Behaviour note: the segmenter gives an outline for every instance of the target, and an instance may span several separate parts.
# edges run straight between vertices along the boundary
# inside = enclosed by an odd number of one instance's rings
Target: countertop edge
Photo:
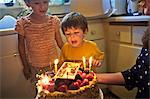
[[[9,28],[7,29],[0,29],[0,36],[4,36],[8,35],[17,34],[17,30],[16,32],[14,28]]]
[[[119,17],[111,17],[104,19],[107,20],[109,22],[127,22],[125,23],[130,22],[148,22],[148,20],[150,24],[150,16],[121,16]],[[17,34],[17,30],[16,32],[14,28],[9,28],[7,29],[0,29],[0,36],[4,36],[8,35]],[[97,17],[93,17],[92,20],[93,18],[96,19],[100,19]]]
[[[108,18],[108,22],[132,22],[145,21],[150,21],[150,16],[146,16],[142,15],[144,16],[124,16],[112,17]]]

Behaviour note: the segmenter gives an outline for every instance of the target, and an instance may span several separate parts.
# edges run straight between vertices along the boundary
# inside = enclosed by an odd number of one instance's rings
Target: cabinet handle
[[[90,34],[91,32],[91,36],[92,35],[96,34],[96,31],[95,30],[91,30]]]
[[[13,56],[15,57],[19,54],[16,53],[14,53]]]
[[[120,36],[120,31],[115,33],[117,34],[115,35]]]

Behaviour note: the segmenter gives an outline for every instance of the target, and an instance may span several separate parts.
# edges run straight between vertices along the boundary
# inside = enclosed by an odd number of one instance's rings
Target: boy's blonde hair
[[[82,29],[84,33],[87,31],[88,31],[88,24],[86,18],[81,14],[77,12],[71,12],[65,16],[62,21],[61,26],[61,28],[64,35],[65,33],[64,32],[69,28],[75,27],[73,28],[78,28]]]

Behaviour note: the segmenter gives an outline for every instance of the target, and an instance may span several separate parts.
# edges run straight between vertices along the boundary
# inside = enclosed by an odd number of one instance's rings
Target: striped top
[[[60,21],[58,17],[56,16],[47,16],[49,17],[47,22],[45,23],[40,24],[36,24],[32,22],[31,22],[29,17],[23,17],[17,20],[16,29],[17,33],[25,37],[26,51],[27,58],[29,62],[32,66],[39,67],[43,67],[48,66],[50,61],[53,62],[54,60],[54,59],[58,58],[57,45],[55,40],[55,36],[56,30],[60,28]]]

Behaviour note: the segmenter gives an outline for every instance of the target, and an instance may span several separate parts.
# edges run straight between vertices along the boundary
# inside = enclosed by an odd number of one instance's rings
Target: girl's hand
[[[23,73],[26,79],[28,80],[31,76],[31,68],[29,67],[24,67],[23,69]]]
[[[95,66],[101,66],[101,64],[102,60],[98,60],[94,59],[92,65]]]

